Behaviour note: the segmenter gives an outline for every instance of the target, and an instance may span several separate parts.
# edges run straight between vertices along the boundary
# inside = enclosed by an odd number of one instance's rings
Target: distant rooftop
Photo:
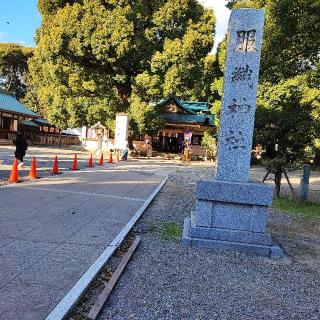
[[[41,125],[47,126],[51,126],[51,125],[47,119],[41,118],[37,118],[39,119],[35,119],[35,122]]]
[[[154,105],[165,105],[171,102],[172,101],[173,102],[188,113],[191,114],[207,113],[211,113],[210,111],[208,102],[187,101],[180,100],[176,97],[175,96],[164,99]]]
[[[170,113],[168,112],[161,115],[161,118],[169,122],[177,123],[196,124],[214,126],[214,122],[215,118],[213,114],[211,113],[209,108],[209,104],[206,102],[186,101],[180,100],[174,96],[169,98],[164,99],[157,104],[156,105],[160,106],[164,106],[168,104],[173,102],[182,109],[186,113]]]
[[[210,111],[208,102],[201,102],[185,101],[179,100],[183,107],[188,109],[192,111],[197,113],[201,112],[206,113],[210,113]]]
[[[30,110],[22,104],[6,91],[1,89],[0,90],[0,111],[17,114],[28,117],[32,117],[37,118],[41,116]]]

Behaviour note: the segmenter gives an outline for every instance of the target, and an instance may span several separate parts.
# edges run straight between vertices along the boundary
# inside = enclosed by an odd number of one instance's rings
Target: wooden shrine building
[[[215,128],[214,121],[214,116],[210,111],[209,106],[207,102],[198,102],[182,101],[175,97],[167,98],[156,105],[161,107],[163,111],[161,116],[165,123],[164,128],[160,131],[158,136],[152,137],[153,147],[156,150],[165,152],[178,153],[182,152],[183,144],[187,136],[191,138],[192,149],[199,154],[203,148],[201,146],[202,139],[205,131],[211,131]]]
[[[7,139],[12,140],[13,135],[18,131],[19,125],[35,128],[35,124],[30,121],[40,118],[40,115],[32,111],[27,108],[6,91],[0,89],[0,139]]]
[[[38,114],[30,110],[11,95],[7,91],[0,89],[0,140],[14,140],[17,132],[22,131],[26,139],[35,144],[48,145],[58,145],[79,144],[79,140],[78,136],[67,134],[63,134],[60,129],[43,118]]]

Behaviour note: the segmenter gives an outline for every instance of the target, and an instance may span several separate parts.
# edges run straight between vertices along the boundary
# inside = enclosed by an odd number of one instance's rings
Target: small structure
[[[13,140],[18,130],[23,131],[27,140],[34,144],[47,145],[76,145],[80,143],[80,141],[77,135],[66,133],[67,134],[61,133],[61,130],[44,119],[38,114],[30,110],[22,104],[11,95],[4,90],[0,89],[0,140]]]
[[[226,249],[234,249],[267,256],[282,257],[282,250],[272,240],[267,228],[268,206],[272,205],[273,188],[265,184],[250,182],[250,165],[257,92],[264,20],[264,10],[248,9],[232,10],[229,27],[227,58],[225,71],[223,95],[219,136],[217,169],[213,180],[197,182],[197,203],[195,213],[192,217],[185,220],[183,242],[192,246]]]
[[[214,116],[210,111],[209,106],[207,102],[199,102],[183,101],[174,96],[173,97],[165,99],[155,106],[162,108],[163,112],[161,116],[165,123],[163,130],[161,130],[157,136],[152,137],[153,148],[158,151],[177,153],[182,153],[183,144],[186,139],[190,140],[193,153],[199,153],[204,155],[204,149],[201,145],[202,139],[205,131],[215,129],[214,120]]]
[[[96,151],[98,152],[111,149],[110,148],[109,134],[109,130],[99,122],[96,123],[96,124],[90,127],[85,127],[73,129],[74,130],[81,132],[81,137],[82,145],[87,149],[92,151]]]
[[[34,129],[37,125],[31,121],[41,117],[40,115],[30,110],[14,98],[14,97],[4,90],[0,89],[0,139],[7,139],[11,141],[18,129],[19,122],[25,125],[31,125]]]

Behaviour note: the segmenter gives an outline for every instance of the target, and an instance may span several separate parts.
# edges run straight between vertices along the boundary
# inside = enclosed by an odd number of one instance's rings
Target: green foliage
[[[37,32],[37,46],[34,57],[30,60],[30,72],[35,84],[40,107],[52,122],[64,127],[68,126],[89,125],[102,115],[103,119],[114,118],[117,111],[130,111],[135,132],[155,130],[155,125],[150,119],[153,112],[148,105],[165,97],[174,94],[183,99],[200,99],[207,95],[210,89],[211,69],[207,68],[210,64],[206,58],[212,47],[215,19],[212,11],[206,9],[195,0],[115,1],[116,0],[39,0],[39,9],[43,16],[41,28]]]
[[[25,77],[28,71],[28,59],[32,56],[33,52],[33,48],[26,48],[21,45],[12,43],[0,43],[0,72],[1,76],[0,83],[0,87],[16,97],[19,100],[25,96],[27,88]]]
[[[210,84],[211,84],[210,88],[211,94],[209,100],[210,105],[211,103],[211,111],[215,116],[215,124],[218,128],[219,124],[219,119],[221,107],[221,101],[223,93],[223,77],[225,65],[227,48],[227,39],[225,38],[218,46],[213,65],[212,66],[212,71],[213,77],[209,80],[211,80]]]
[[[240,8],[261,8],[265,6],[268,0],[228,0],[228,2],[227,7],[231,9]]]
[[[162,222],[160,226],[160,234],[161,238],[165,240],[178,241],[181,237],[182,233],[182,229],[181,226],[174,222]]]
[[[160,117],[161,111],[158,106],[154,106],[149,103],[144,102],[138,95],[132,93],[130,100],[130,106],[129,110],[130,120],[130,126],[131,130],[135,133],[139,133],[140,134],[145,133],[151,136],[157,134],[164,126],[164,121]]]
[[[318,203],[313,202],[309,201],[298,202],[298,201],[291,198],[285,197],[281,198],[274,199],[273,204],[273,208],[280,211],[284,211],[289,213],[298,214],[304,215],[310,217],[318,217],[320,214],[320,204]]]
[[[255,130],[255,143],[267,147],[267,145],[277,146],[274,154],[279,158],[284,158],[290,153],[294,153],[296,158],[303,159],[305,152],[305,148],[313,142],[319,132],[320,124],[320,90],[309,87],[305,76],[298,76],[294,78],[282,81],[276,85],[272,85],[269,83],[264,83],[260,85],[257,103],[256,121]]]
[[[209,158],[214,159],[216,155],[217,147],[216,143],[216,139],[213,132],[211,132],[205,131],[204,134],[201,144],[204,148],[205,147],[207,153],[209,157]]]
[[[262,146],[266,151],[263,155],[263,163],[269,171],[275,174],[276,194],[278,198],[280,196],[281,176],[284,171],[303,163],[306,159],[307,151],[308,147],[312,145],[320,130],[320,90],[309,86],[306,76],[301,75],[291,79],[285,80],[273,85],[267,82],[261,84],[259,88],[257,103],[256,119],[254,139],[254,144]]]

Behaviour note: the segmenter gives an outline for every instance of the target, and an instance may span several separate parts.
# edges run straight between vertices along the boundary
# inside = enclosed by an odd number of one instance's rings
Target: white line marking
[[[46,320],[63,320],[68,314],[78,301],[83,293],[88,288],[91,283],[107,262],[114,252],[119,246],[135,224],[166,182],[168,178],[167,176],[157,188],[149,197],[142,206],[135,214],[127,224],[120,232],[117,236],[106,248],[103,252],[97,259],[89,268],[78,281],[70,290],[65,296],[56,306],[47,317]]]
[[[124,197],[112,195],[105,194],[91,193],[78,191],[66,190],[57,189],[45,188],[28,187],[30,186],[24,188],[22,189],[27,189],[40,191],[44,191],[62,193],[67,193],[83,195],[89,196],[100,197],[110,198],[114,199],[127,200],[133,201],[144,202],[148,200],[146,199],[135,198],[129,197]]]

